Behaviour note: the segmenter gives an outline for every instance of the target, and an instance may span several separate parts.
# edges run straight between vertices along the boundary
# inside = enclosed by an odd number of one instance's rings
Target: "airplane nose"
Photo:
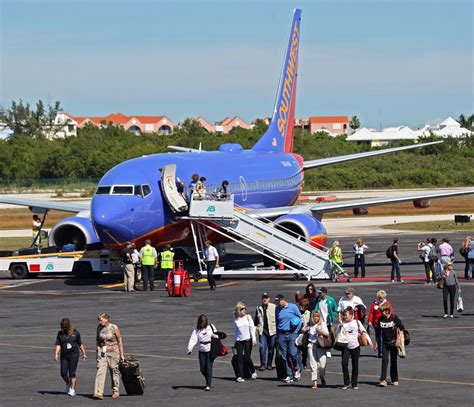
[[[103,196],[95,196],[92,201],[91,206],[91,218],[97,233],[102,242],[107,243],[122,243],[133,239],[132,220],[133,209],[117,197]]]

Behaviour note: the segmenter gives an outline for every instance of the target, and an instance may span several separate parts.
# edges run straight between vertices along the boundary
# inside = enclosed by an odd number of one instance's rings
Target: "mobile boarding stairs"
[[[193,234],[196,253],[201,268],[201,260],[198,253],[203,252],[205,238],[207,230],[217,233],[245,247],[271,259],[285,266],[285,270],[252,269],[246,270],[226,270],[216,269],[214,274],[226,276],[235,275],[303,275],[308,279],[331,279],[331,273],[327,248],[317,248],[306,242],[302,236],[295,237],[294,233],[266,219],[258,218],[249,210],[235,204],[233,195],[217,193],[202,195],[196,193],[192,194],[187,215],[188,205],[182,196],[177,192],[174,179],[175,165],[171,164],[162,169],[162,187],[165,197],[178,219],[189,220]]]

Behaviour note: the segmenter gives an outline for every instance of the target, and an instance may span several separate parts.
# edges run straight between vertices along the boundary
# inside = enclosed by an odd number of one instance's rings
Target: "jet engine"
[[[420,200],[413,200],[413,204],[415,208],[426,208],[430,207],[430,200],[422,199],[418,199]]]
[[[83,250],[87,244],[88,245],[99,242],[99,239],[92,224],[90,217],[77,216],[66,218],[58,222],[50,231],[48,241],[50,246],[62,247],[66,244],[70,244],[72,243],[76,245],[77,250]]]
[[[299,238],[316,247],[326,246],[327,234],[326,230],[322,223],[311,215],[303,214],[289,214],[277,218],[274,222],[277,228],[295,237]]]

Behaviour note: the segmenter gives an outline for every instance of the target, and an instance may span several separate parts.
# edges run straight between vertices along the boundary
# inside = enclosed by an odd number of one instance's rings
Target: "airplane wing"
[[[0,203],[22,206],[29,207],[34,212],[40,212],[43,210],[56,210],[60,211],[77,213],[90,210],[90,203],[78,203],[56,202],[49,201],[43,200],[38,200],[26,198],[18,198],[4,195],[0,195]]]
[[[300,213],[309,214],[320,219],[324,213],[344,210],[358,208],[366,208],[372,206],[394,204],[411,201],[422,201],[431,199],[451,197],[472,194],[474,194],[474,189],[434,191],[423,193],[414,193],[384,198],[375,198],[350,200],[326,203],[314,203],[303,205],[272,208],[267,208],[251,210],[249,214],[257,218],[261,218],[274,219],[280,216],[292,213]]]
[[[198,153],[202,151],[207,151],[205,150],[200,149],[202,148],[196,149],[192,148],[169,145],[167,148],[178,151],[183,152],[193,152]]]
[[[339,156],[319,159],[307,161],[304,161],[303,168],[305,170],[343,162],[351,161],[374,156],[386,154],[417,148],[425,147],[431,145],[442,143],[444,141],[436,141],[432,142],[392,148],[379,150],[360,153]]]

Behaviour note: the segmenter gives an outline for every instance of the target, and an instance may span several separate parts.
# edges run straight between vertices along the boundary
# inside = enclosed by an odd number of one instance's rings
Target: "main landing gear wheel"
[[[173,274],[172,272],[169,272],[167,278],[167,288],[168,294],[171,298],[172,297],[174,293],[174,289]]]

